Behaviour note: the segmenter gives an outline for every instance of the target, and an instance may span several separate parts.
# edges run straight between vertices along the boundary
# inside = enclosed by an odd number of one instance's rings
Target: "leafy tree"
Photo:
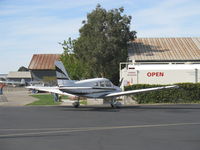
[[[63,50],[64,48],[64,53],[67,54],[73,54],[74,52],[74,48],[75,40],[72,40],[70,36],[67,41],[65,39],[63,43],[59,43],[61,46],[62,44]]]
[[[58,43],[61,44],[63,47],[64,51],[60,58],[60,59],[63,63],[71,79],[76,80],[78,80],[84,77],[86,70],[85,72],[85,68],[84,63],[83,63],[78,59],[76,57],[74,53],[74,48],[75,40],[72,40],[70,37],[66,42],[65,39],[63,43]]]
[[[81,61],[86,63],[88,67],[89,75],[91,77],[105,77],[111,79],[114,83],[118,83],[119,75],[119,63],[127,60],[128,54],[127,47],[128,49],[128,42],[136,37],[136,31],[130,31],[131,16],[123,15],[124,9],[122,7],[118,9],[107,10],[103,8],[98,4],[95,10],[87,15],[87,20],[83,21],[83,25],[79,31],[80,32],[80,36],[74,44],[74,50],[75,54]]]
[[[22,66],[17,70],[20,71],[29,71],[29,69],[23,66]]]

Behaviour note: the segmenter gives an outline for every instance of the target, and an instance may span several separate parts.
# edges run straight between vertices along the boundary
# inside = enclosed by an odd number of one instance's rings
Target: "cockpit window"
[[[101,81],[100,84],[101,87],[105,87],[105,85],[104,81]]]
[[[106,83],[105,81],[106,87],[112,87],[112,85],[110,81],[106,81]]]
[[[97,82],[93,85],[95,86],[99,86],[98,82]]]

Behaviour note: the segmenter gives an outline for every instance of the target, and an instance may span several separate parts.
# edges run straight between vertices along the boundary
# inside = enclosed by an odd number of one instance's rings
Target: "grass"
[[[87,105],[87,100],[80,100],[80,104],[85,105]]]
[[[43,94],[39,95],[32,95],[30,96],[34,97],[38,99],[38,101],[35,101],[27,105],[58,105],[61,103],[59,102],[54,102],[54,99],[52,95],[50,94]]]

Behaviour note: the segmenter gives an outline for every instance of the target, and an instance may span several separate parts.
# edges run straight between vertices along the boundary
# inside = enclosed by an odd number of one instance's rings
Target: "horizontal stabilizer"
[[[53,87],[49,87],[35,86],[27,86],[29,87],[25,87],[29,89],[34,89],[40,91],[49,92],[50,93],[54,93],[62,95],[70,96],[74,97],[76,95],[68,94],[70,93],[62,92],[61,89],[60,91],[58,86]]]

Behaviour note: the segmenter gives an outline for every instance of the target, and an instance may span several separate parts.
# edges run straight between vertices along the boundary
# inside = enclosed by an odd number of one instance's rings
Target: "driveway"
[[[0,106],[23,106],[32,102],[38,99],[35,98],[28,95],[30,95],[30,92],[26,89],[22,87],[5,87],[3,91],[3,95],[0,95]]]

